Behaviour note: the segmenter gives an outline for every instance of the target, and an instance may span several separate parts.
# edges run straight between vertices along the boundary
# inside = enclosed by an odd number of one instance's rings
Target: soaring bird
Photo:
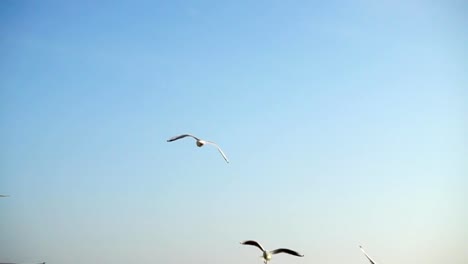
[[[362,246],[359,246],[361,250],[369,261],[370,261],[371,264],[377,264],[364,250]]]
[[[0,197],[9,197],[9,195],[0,195]],[[0,264],[1,264],[1,263],[0,262]]]
[[[261,250],[263,254],[262,254],[261,258],[263,258],[264,264],[268,264],[266,263],[271,260],[273,254],[284,253],[300,257],[304,257],[304,255],[290,249],[282,248],[280,248],[270,251],[265,250],[259,243],[253,240],[246,240],[248,241],[239,242],[244,245],[248,245],[255,246]]]
[[[192,135],[188,134],[181,134],[183,135],[176,136],[171,138],[167,140],[167,142],[171,142],[174,141],[187,137],[191,137],[195,139],[196,141],[196,145],[199,147],[201,147],[207,144],[209,144],[215,146],[226,162],[229,163],[229,160],[219,146],[215,143],[214,142],[200,139]]]

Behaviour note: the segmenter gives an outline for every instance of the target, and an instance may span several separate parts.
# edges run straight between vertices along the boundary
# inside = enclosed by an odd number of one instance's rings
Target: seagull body
[[[296,256],[301,257],[305,256],[293,250],[288,249],[284,248],[280,248],[270,251],[266,250],[257,242],[253,240],[248,240],[246,241],[240,242],[241,244],[246,245],[256,246],[258,248],[262,251],[262,255],[261,258],[263,258],[264,263],[267,264],[267,262],[271,260],[272,256],[272,255],[280,253],[285,253]]]
[[[181,134],[183,135],[176,136],[171,138],[167,140],[167,142],[171,142],[187,137],[191,137],[196,140],[196,143],[197,147],[201,147],[207,144],[209,144],[215,146],[226,162],[229,163],[229,160],[221,149],[216,143],[209,141],[203,140],[192,135],[188,134]]]
[[[371,264],[377,264],[364,250],[362,246],[359,246],[361,250],[369,261],[370,261]]]

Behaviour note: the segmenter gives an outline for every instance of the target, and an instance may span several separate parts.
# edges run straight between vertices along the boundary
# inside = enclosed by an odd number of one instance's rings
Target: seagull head
[[[196,143],[197,146],[200,147],[201,147],[207,143],[203,140],[197,140]]]

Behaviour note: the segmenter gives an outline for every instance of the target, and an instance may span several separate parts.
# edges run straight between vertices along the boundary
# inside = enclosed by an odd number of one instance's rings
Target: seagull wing
[[[246,240],[248,241],[239,242],[244,245],[249,245],[258,247],[262,252],[265,251],[263,247],[257,242],[253,240]]]
[[[191,137],[197,140],[198,140],[200,139],[192,135],[188,134],[181,134],[183,135],[175,136],[167,140],[167,142],[170,142],[175,141],[179,139],[181,139],[187,137]]]
[[[229,161],[227,157],[221,149],[216,143],[210,141],[206,141],[206,143],[213,145],[217,148],[219,152],[223,157],[228,164],[229,162]]]
[[[9,197],[9,195],[0,195],[0,197]]]
[[[361,250],[367,258],[371,263],[372,264],[377,264],[364,250],[362,246],[359,246]]]
[[[280,249],[276,249],[270,252],[270,253],[275,254],[281,253],[285,253],[296,256],[301,257],[305,256],[297,252],[290,249],[282,248],[278,248]]]

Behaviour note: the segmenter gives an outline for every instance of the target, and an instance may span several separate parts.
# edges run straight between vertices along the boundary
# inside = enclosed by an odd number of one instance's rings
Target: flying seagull
[[[200,139],[192,135],[188,134],[181,134],[183,135],[176,136],[171,138],[167,140],[167,142],[171,142],[174,141],[187,137],[191,137],[195,139],[196,141],[196,145],[199,147],[201,147],[205,145],[206,144],[210,144],[216,147],[226,162],[229,163],[229,160],[221,149],[217,144],[213,142]]]
[[[0,197],[9,197],[9,195],[0,195]],[[1,264],[1,263],[0,262],[0,264]]]
[[[300,257],[304,257],[304,255],[290,249],[282,248],[280,248],[270,251],[265,250],[259,243],[253,240],[249,240],[241,242],[240,241],[241,244],[246,245],[256,246],[258,248],[263,252],[263,255],[260,257],[263,258],[264,264],[268,264],[266,263],[271,260],[273,254],[284,253]]]
[[[361,250],[370,262],[372,264],[377,264],[364,250],[362,246],[359,246]]]

